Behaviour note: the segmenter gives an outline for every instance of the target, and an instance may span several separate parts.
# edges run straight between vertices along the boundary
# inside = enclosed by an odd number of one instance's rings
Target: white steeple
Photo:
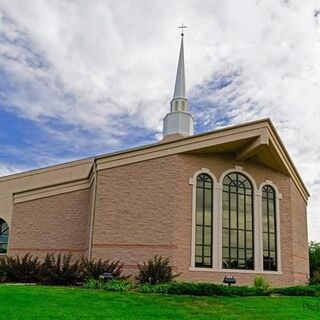
[[[185,75],[184,58],[184,54],[183,35],[181,38],[181,42],[179,58],[177,71],[176,78],[175,87],[174,92],[173,99],[183,97],[181,98],[185,98]]]
[[[181,38],[181,42],[179,58],[177,71],[175,85],[174,94],[170,104],[170,113],[167,114],[163,121],[163,138],[169,135],[175,135],[188,136],[193,134],[193,130],[194,122],[192,115],[189,113],[188,102],[185,91],[185,78],[184,55],[184,45],[183,40],[184,34],[182,29],[187,27],[183,25],[178,28],[182,28]]]

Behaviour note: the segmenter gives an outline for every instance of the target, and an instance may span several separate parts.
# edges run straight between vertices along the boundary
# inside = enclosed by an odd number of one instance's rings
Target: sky
[[[133,1],[95,0],[0,0],[0,176],[155,142],[161,138],[162,120],[168,111],[173,92],[180,40],[178,25],[184,22],[188,27],[185,31],[185,55],[187,87],[190,108],[196,119],[196,133],[205,132],[213,129],[268,117],[272,120],[311,194],[308,210],[309,240],[320,240],[320,1],[282,0],[254,1],[222,0],[137,0]]]

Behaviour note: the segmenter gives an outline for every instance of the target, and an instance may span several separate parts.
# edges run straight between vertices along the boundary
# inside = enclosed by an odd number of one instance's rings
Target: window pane
[[[270,248],[268,249],[272,250],[275,250],[275,235],[274,234],[270,234]]]
[[[271,232],[275,232],[275,219],[274,215],[271,216],[270,214],[269,219],[269,231]]]
[[[268,209],[270,214],[273,214],[274,212],[274,200],[273,199],[269,199],[268,202],[268,207],[269,205]]]
[[[231,259],[237,259],[237,249],[231,249]]]
[[[251,210],[249,211],[247,211],[246,214],[246,229],[248,230],[252,230],[252,214]]]
[[[208,226],[208,225],[211,226],[211,224],[212,214],[211,209],[206,209],[205,214],[205,219],[204,224]]]
[[[227,247],[228,245],[229,247],[229,229],[223,229],[223,246]]]
[[[200,245],[196,245],[196,251],[195,252],[196,256],[201,256],[202,254],[202,246]]]
[[[224,211],[223,214],[223,227],[229,227],[229,213],[228,211]]]
[[[269,249],[268,248],[268,235],[269,234],[265,233],[263,235],[263,248]]]
[[[244,231],[239,231],[238,234],[238,244],[239,248],[245,248],[245,241],[244,237],[245,233]]]
[[[211,245],[211,227],[205,227],[204,240],[204,244],[207,245]]]
[[[243,249],[239,249],[238,253],[239,257],[239,259],[244,259],[245,257],[245,250]]]
[[[229,256],[229,248],[226,248],[224,246],[222,252],[223,258],[228,258]]]
[[[212,203],[211,198],[212,200],[212,193],[211,195],[212,190],[205,189],[205,208],[211,211],[211,207]]]
[[[239,229],[245,229],[245,215],[243,211],[242,211],[238,213],[238,225]]]
[[[196,224],[198,225],[202,225],[203,223],[203,212],[201,211],[197,211],[196,214]]]
[[[231,230],[231,234],[230,245],[232,247],[237,247],[237,234],[236,230]]]
[[[236,202],[237,204],[237,195],[235,194],[231,194],[230,197],[230,210],[235,212],[237,209]]]
[[[237,229],[237,212],[235,211],[231,211],[231,216],[230,227],[235,229],[236,227]]]
[[[203,234],[202,230],[202,226],[196,226],[196,244],[201,244],[202,242],[202,232]]]
[[[250,231],[248,232],[246,232],[246,246],[248,249],[252,249],[252,232]]]
[[[262,216],[263,222],[262,220],[263,224],[263,232],[268,232],[268,218],[267,214],[263,214]]]
[[[203,210],[203,189],[197,188],[197,200],[196,198],[197,206],[197,211],[202,212]]]
[[[209,257],[211,256],[211,247],[209,246],[205,246],[204,249],[204,256]]]

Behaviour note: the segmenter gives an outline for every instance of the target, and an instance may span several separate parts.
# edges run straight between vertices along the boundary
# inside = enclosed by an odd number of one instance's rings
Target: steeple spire
[[[177,135],[182,137],[192,135],[193,133],[193,129],[194,121],[192,116],[189,112],[188,101],[186,97],[185,80],[184,50],[184,29],[187,26],[182,25],[178,28],[181,28],[181,40],[179,58],[174,91],[173,98],[170,104],[170,113],[168,113],[164,119],[163,133],[163,137],[171,135]]]
[[[182,31],[181,36],[181,42],[179,58],[177,72],[174,92],[173,99],[178,98],[185,98],[185,75],[184,56],[184,47],[183,38],[184,34]]]

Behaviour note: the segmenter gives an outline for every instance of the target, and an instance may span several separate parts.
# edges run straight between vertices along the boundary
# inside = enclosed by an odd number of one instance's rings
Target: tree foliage
[[[314,277],[316,271],[320,272],[320,242],[312,241],[309,244],[309,254],[310,272],[310,276],[311,278]]]

